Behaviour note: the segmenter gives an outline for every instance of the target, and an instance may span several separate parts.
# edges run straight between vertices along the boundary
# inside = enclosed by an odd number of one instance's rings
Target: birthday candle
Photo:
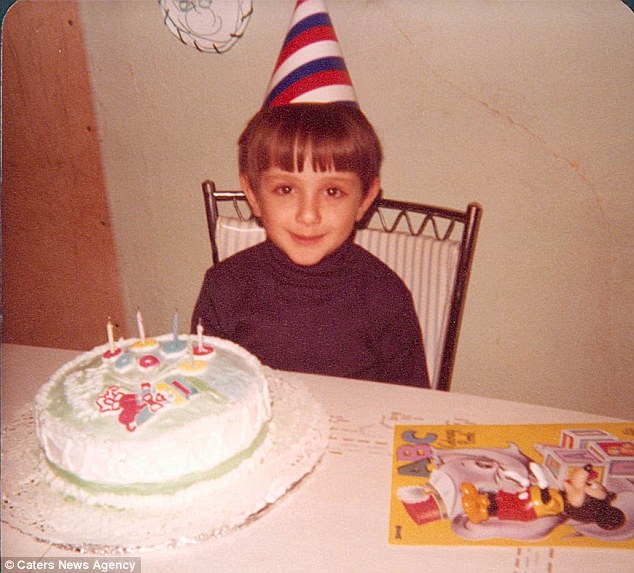
[[[114,335],[113,326],[111,322],[110,317],[108,317],[107,327],[107,331],[109,347],[110,351],[114,353],[115,349],[114,342]]]
[[[178,341],[178,313],[175,309],[173,316],[172,324],[173,328],[173,333],[174,341]]]
[[[204,349],[203,344],[203,327],[200,320],[199,320],[197,328],[198,340],[198,349],[201,353]]]
[[[145,343],[145,334],[142,316],[140,310],[138,310],[137,313],[137,322],[139,337],[142,343]]]

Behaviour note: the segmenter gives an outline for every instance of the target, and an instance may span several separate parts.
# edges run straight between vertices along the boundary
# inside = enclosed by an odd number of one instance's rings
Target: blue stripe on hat
[[[328,13],[316,13],[305,18],[300,21],[288,31],[284,44],[287,43],[305,31],[315,27],[326,26],[331,27],[332,24]]]
[[[281,93],[298,81],[317,73],[325,71],[336,70],[340,70],[347,71],[345,63],[342,57],[327,57],[311,61],[299,67],[284,77],[271,91],[264,102],[264,106],[268,107],[271,101],[273,100]]]

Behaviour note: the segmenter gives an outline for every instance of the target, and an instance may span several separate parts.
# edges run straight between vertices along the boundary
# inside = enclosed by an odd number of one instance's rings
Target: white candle
[[[198,340],[198,349],[201,353],[204,349],[203,342],[203,327],[200,320],[199,320],[197,328]]]
[[[115,351],[114,340],[114,335],[113,326],[109,316],[107,324],[107,332],[109,347],[110,351],[113,352]]]
[[[142,316],[140,310],[138,310],[137,313],[137,322],[139,337],[142,343],[145,343],[145,334]]]

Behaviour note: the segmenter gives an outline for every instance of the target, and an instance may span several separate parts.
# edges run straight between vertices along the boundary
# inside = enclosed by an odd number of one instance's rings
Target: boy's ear
[[[363,199],[361,204],[358,209],[356,219],[357,223],[361,220],[367,211],[372,205],[379,194],[381,190],[380,180],[378,178],[374,180]]]
[[[255,217],[261,217],[261,211],[257,197],[257,195],[252,188],[248,178],[245,174],[241,174],[239,178],[241,187],[246,197],[250,207]]]

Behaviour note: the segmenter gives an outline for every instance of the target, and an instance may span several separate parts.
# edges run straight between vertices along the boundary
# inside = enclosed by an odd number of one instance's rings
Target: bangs
[[[307,157],[311,158],[313,171],[337,170],[356,173],[360,177],[364,193],[379,175],[382,153],[379,141],[365,116],[356,108],[339,104],[293,104],[288,106],[263,110],[252,120],[240,139],[240,170],[248,176],[253,187],[257,188],[259,174],[274,166],[286,171],[303,171]]]
[[[284,130],[270,139],[266,149],[262,149],[258,155],[264,160],[258,167],[263,170],[274,166],[286,171],[303,171],[305,162],[309,157],[312,161],[312,170],[317,171],[326,171],[330,170],[359,172],[364,163],[361,150],[346,137],[339,133],[312,133],[302,130],[292,134]]]

